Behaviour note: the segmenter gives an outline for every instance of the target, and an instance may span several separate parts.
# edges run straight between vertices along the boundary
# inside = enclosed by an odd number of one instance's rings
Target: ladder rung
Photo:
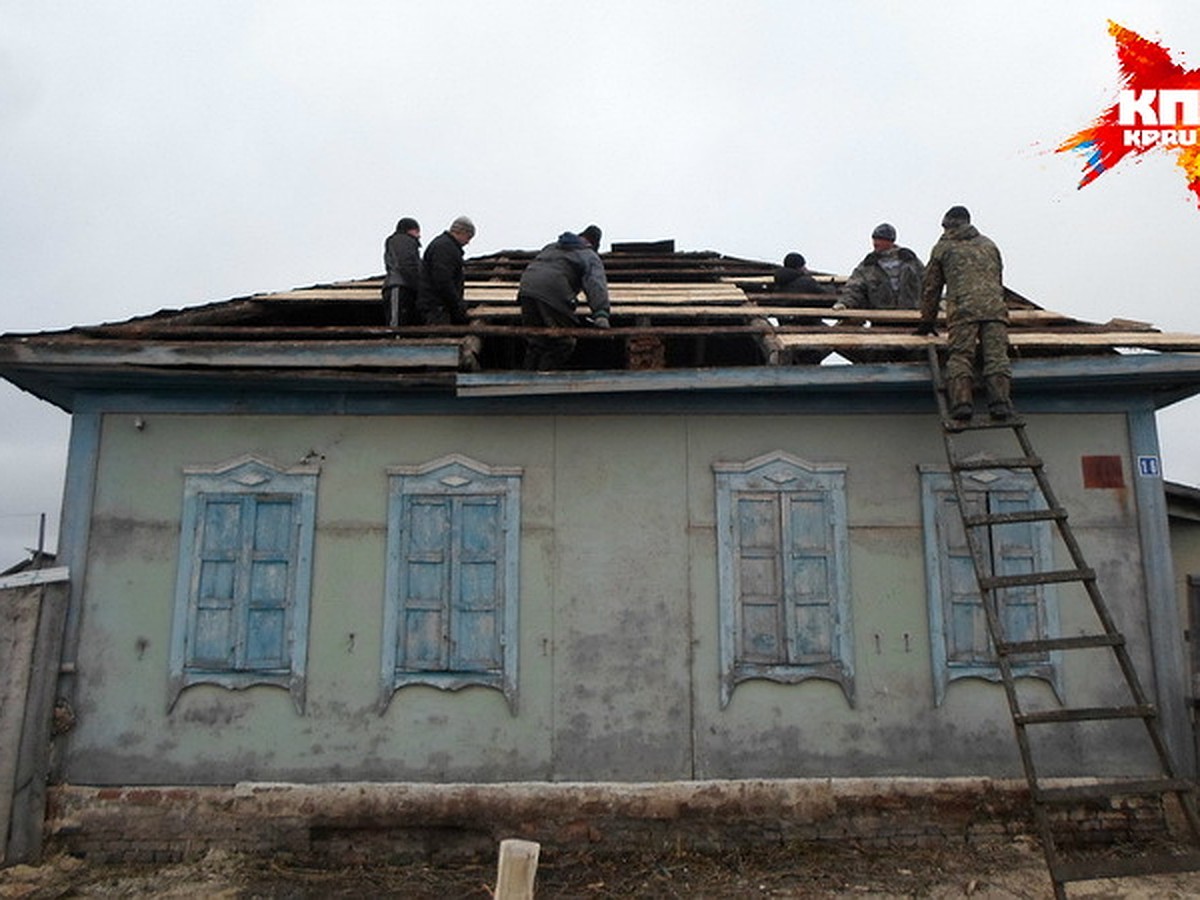
[[[1061,507],[1051,509],[1040,509],[1011,512],[963,516],[963,522],[968,527],[979,527],[1018,523],[1058,520],[1065,520],[1068,516],[1067,511]]]
[[[1048,638],[1030,641],[999,642],[995,645],[998,654],[1016,655],[1047,652],[1057,650],[1067,650],[1122,646],[1126,643],[1124,636],[1119,633],[1108,634],[1103,633],[1068,637]]]
[[[1200,852],[1189,852],[1181,855],[1161,855],[1108,858],[1090,858],[1060,862],[1051,869],[1051,877],[1055,882],[1082,881],[1112,877],[1124,877],[1162,873],[1200,871]]]
[[[1080,800],[1101,799],[1124,796],[1155,795],[1163,795],[1173,793],[1192,793],[1195,789],[1195,783],[1189,779],[1165,778],[1131,780],[1047,788],[1037,788],[1034,792],[1034,801],[1050,804],[1070,804]]]
[[[1088,707],[1020,713],[1013,714],[1013,722],[1018,725],[1042,724],[1136,718],[1152,718],[1157,716],[1156,706],[1150,704],[1122,707]]]
[[[1042,460],[1036,456],[1020,457],[988,459],[951,460],[951,468],[963,471],[998,469],[1031,468],[1037,468],[1042,466]]]
[[[1057,583],[1076,581],[1090,581],[1095,579],[1094,569],[1087,569],[1059,570],[1002,576],[986,576],[978,579],[981,589],[989,589]]]
[[[943,426],[945,430],[952,432],[961,432],[974,430],[1023,427],[1024,423],[1020,417],[1015,415],[1004,421],[993,420],[988,417],[974,417],[970,420],[958,420],[943,418]]]

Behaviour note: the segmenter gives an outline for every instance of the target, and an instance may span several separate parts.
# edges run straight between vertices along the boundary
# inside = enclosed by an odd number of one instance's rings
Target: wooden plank
[[[609,294],[611,302],[674,304],[704,303],[742,305],[748,300],[744,292],[732,285],[690,285],[609,283]],[[489,303],[516,302],[517,288],[516,284],[490,285],[467,285],[463,294],[467,302],[485,302]]]
[[[1009,330],[1009,343],[1015,347],[1033,349],[1051,349],[1071,347],[1086,347],[1107,348],[1122,347],[1182,351],[1200,351],[1200,335],[1150,332],[1028,332]],[[914,335],[865,330],[857,333],[838,332],[797,334],[791,333],[779,333],[782,346],[792,348],[824,349],[852,348],[869,349],[918,349],[931,341],[939,345],[947,343],[944,334],[933,338]]]
[[[19,752],[33,659],[35,639],[42,596],[40,591],[20,588],[14,585],[8,589],[0,589],[0,709],[0,865],[6,861]]]
[[[303,288],[286,291],[255,295],[249,299],[274,301],[291,300],[321,301],[340,300],[381,300],[381,285],[360,287],[337,287]]]
[[[10,830],[5,863],[38,861],[42,850],[47,778],[49,774],[53,712],[56,698],[69,585],[68,581],[37,585],[36,590],[41,593],[39,612],[15,776]]]
[[[34,569],[6,576],[0,576],[0,590],[69,580],[69,569],[65,565],[51,568]]]
[[[681,305],[677,306],[639,305],[624,303],[614,303],[610,308],[611,315],[643,316],[706,317],[739,320],[750,318],[763,318],[763,312],[755,307],[739,306],[711,306]],[[468,311],[471,318],[519,318],[520,310],[517,306],[482,305],[473,307]],[[580,313],[586,315],[588,311],[585,305],[580,309]]]
[[[792,319],[815,319],[825,322],[857,323],[862,322],[911,324],[915,328],[920,316],[916,311],[902,310],[842,310],[832,313],[830,309],[821,307],[780,307],[749,304],[729,306],[631,304],[614,298],[611,310],[614,315],[635,315],[709,317],[716,319],[743,319],[747,317],[774,317],[782,322]],[[1056,312],[1041,310],[1020,310],[1010,313],[1013,327],[1032,325],[1073,324],[1075,320]],[[477,318],[509,318],[519,316],[519,308],[514,305],[484,304],[471,307],[469,314]]]
[[[109,341],[59,346],[9,345],[13,352],[4,362],[44,365],[62,364],[83,366],[91,365],[157,366],[297,368],[361,366],[403,368],[428,366],[458,368],[462,339],[448,339],[441,342],[423,342],[418,345],[397,341],[282,341],[258,344],[241,344],[225,341],[185,341],[154,343],[138,341]]]
[[[533,900],[540,845],[536,842],[514,839],[506,839],[501,842],[500,846],[496,889],[493,896],[495,900]]]
[[[912,324],[914,328],[920,321],[919,310],[865,310],[855,309],[833,310],[829,307],[784,307],[772,306],[760,300],[755,307],[761,314],[779,317],[812,317],[851,323],[855,322],[896,323]],[[1033,324],[1074,323],[1078,320],[1051,310],[1030,309],[1026,310],[1010,310],[1010,323],[1015,326]],[[939,319],[939,328],[944,328],[944,319]]]

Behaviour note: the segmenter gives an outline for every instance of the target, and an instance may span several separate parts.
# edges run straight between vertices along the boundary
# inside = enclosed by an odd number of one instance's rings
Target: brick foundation
[[[319,785],[248,783],[222,787],[50,787],[46,826],[47,847],[101,862],[168,862],[196,858],[212,848],[252,853],[284,851],[337,863],[481,860],[493,858],[498,841],[512,836],[537,841],[547,848],[587,847],[593,854],[660,847],[719,850],[798,842],[852,841],[862,845],[958,845],[1009,840],[1032,831],[1025,782],[978,779],[913,779],[901,778],[683,782],[636,784],[611,783],[417,784],[342,783]],[[1070,810],[1066,815],[1089,842],[1131,840],[1165,829],[1161,804],[1133,798],[1120,802]]]

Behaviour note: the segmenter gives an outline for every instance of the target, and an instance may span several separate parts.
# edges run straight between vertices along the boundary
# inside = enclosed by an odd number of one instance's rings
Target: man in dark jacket
[[[827,289],[813,278],[807,269],[805,257],[797,252],[789,252],[784,258],[782,267],[776,269],[774,273],[774,291],[779,292],[814,294],[823,294],[828,293]]]
[[[402,217],[397,224],[395,232],[386,239],[384,247],[385,278],[383,286],[383,294],[386,322],[393,327],[416,324],[418,320],[416,304],[420,277],[420,225],[413,217]]]
[[[592,313],[592,326],[609,328],[609,299],[604,266],[595,248],[599,246],[601,231],[594,225],[585,230],[587,240],[572,232],[563,232],[557,241],[544,247],[526,267],[520,280],[518,293],[523,325],[556,328],[581,327],[584,323],[576,313],[576,297],[582,290]],[[559,368],[570,358],[576,343],[575,337],[561,335],[537,335],[527,340],[526,369],[545,370]]]
[[[834,305],[834,309],[916,309],[920,302],[923,271],[922,263],[912,250],[896,245],[896,229],[888,223],[882,223],[873,230],[871,237],[874,248],[853,271],[844,287],[842,295]]]
[[[977,350],[982,359],[982,374],[988,397],[990,416],[1002,421],[1012,416],[1007,332],[1008,312],[1004,297],[1001,254],[995,244],[971,225],[969,212],[964,206],[955,206],[946,212],[942,220],[943,234],[933,248],[924,277],[919,334],[933,334],[944,285],[948,334],[948,357],[945,369],[947,394],[951,417],[958,420],[969,420],[973,411],[973,380]]]
[[[464,298],[464,280],[463,249],[475,235],[475,225],[465,215],[454,220],[446,231],[431,241],[422,258],[418,299],[418,309],[425,324],[465,324],[469,323]]]

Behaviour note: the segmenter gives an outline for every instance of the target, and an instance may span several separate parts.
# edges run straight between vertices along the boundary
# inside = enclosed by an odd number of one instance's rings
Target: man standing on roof
[[[518,290],[522,325],[555,328],[581,327],[584,323],[576,313],[577,296],[582,290],[592,314],[592,326],[609,328],[609,299],[605,269],[597,251],[601,236],[600,228],[591,224],[579,234],[565,232],[539,252],[522,273]],[[528,339],[525,365],[528,370],[548,370],[562,367],[570,357],[576,344],[575,338],[562,335],[535,335]]]
[[[920,303],[923,268],[921,261],[912,250],[896,245],[896,229],[891,224],[883,223],[874,228],[871,236],[874,249],[855,268],[844,286],[842,295],[834,304],[833,309],[916,309]]]
[[[458,216],[446,231],[431,241],[425,252],[421,263],[419,293],[417,303],[424,324],[465,324],[469,323],[464,298],[464,278],[463,249],[475,235],[475,226],[467,216]]]
[[[813,278],[806,266],[806,258],[798,252],[791,252],[785,255],[782,267],[776,269],[773,278],[775,292],[783,292],[809,294],[823,294],[828,293],[827,289]]]
[[[383,291],[386,322],[393,327],[418,323],[418,315],[416,306],[420,276],[420,225],[413,217],[402,217],[397,224],[395,232],[386,239],[384,248],[385,276]]]
[[[1007,332],[1008,312],[1004,297],[1001,254],[995,244],[971,225],[969,212],[964,206],[954,206],[947,211],[942,219],[943,234],[933,248],[925,273],[922,296],[921,323],[916,334],[932,335],[944,285],[948,334],[948,358],[945,369],[947,398],[951,417],[957,420],[969,420],[973,411],[973,380],[977,350],[982,360],[982,375],[987,393],[991,418],[998,420],[1008,419],[1013,413],[1010,397],[1011,366],[1009,361]]]

